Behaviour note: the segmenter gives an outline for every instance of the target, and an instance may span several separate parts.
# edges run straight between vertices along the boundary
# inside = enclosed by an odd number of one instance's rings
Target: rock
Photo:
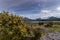
[[[42,40],[60,40],[60,32],[51,32],[53,33],[48,33],[40,38]]]

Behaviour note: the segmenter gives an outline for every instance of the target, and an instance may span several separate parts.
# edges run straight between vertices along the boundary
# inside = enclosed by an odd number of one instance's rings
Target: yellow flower
[[[26,32],[26,31],[25,27],[21,26],[20,29],[21,32]]]
[[[1,23],[0,26],[2,25]]]
[[[9,31],[8,34],[11,35],[14,33],[11,31]]]

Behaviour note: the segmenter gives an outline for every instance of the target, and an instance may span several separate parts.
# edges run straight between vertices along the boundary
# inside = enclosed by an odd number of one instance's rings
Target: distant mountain
[[[24,20],[27,21],[60,21],[60,18],[55,17],[51,16],[53,17],[50,17],[46,19],[36,18],[38,19],[30,19],[26,17],[22,19]]]
[[[26,21],[30,21],[33,20],[26,17],[24,17],[23,20]]]
[[[48,19],[44,19],[44,21],[60,21],[60,18],[54,17],[49,17]]]
[[[60,21],[60,18],[55,17],[51,16],[53,17],[50,17],[46,19],[43,19],[39,18],[35,20],[37,21]]]
[[[52,17],[54,16],[47,18],[49,19],[57,19],[57,17]]]
[[[58,21],[59,18],[55,17],[50,17],[47,19],[45,20],[52,21]]]
[[[34,20],[36,21],[41,21],[42,19],[41,18],[37,18],[37,19]]]

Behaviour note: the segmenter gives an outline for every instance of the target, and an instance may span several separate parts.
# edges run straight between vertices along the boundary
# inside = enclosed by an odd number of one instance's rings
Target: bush
[[[24,22],[22,17],[17,16],[12,14],[10,15],[10,14],[8,14],[8,12],[2,12],[2,13],[0,13],[0,18],[1,20],[0,20],[0,40],[30,40],[30,38],[34,38],[36,40],[41,37],[40,36],[41,34],[40,34],[40,31],[36,31],[35,30],[33,31],[33,27],[31,28],[31,25],[28,25],[25,21]],[[42,25],[43,23],[38,23]],[[30,26],[30,28],[28,26]],[[33,37],[34,35],[35,37]],[[33,39],[31,39],[31,40],[33,40]],[[27,26],[27,27],[26,26]]]
[[[41,22],[37,23],[40,25],[43,25],[45,23],[39,23]]]
[[[53,23],[52,22],[47,24],[46,23],[45,27],[53,27]]]

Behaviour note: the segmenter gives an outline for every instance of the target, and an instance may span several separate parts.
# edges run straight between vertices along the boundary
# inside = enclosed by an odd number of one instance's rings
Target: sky
[[[56,17],[60,17],[60,0],[0,0],[0,12],[4,10],[10,12],[19,16],[27,17],[32,19],[41,18],[45,19],[49,17],[53,17],[51,16]]]

